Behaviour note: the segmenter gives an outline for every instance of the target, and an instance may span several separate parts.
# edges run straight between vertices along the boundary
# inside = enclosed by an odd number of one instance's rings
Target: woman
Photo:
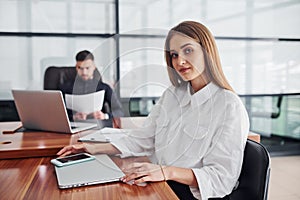
[[[134,180],[135,184],[151,181],[158,181],[169,180],[189,186],[189,190],[196,199],[205,199],[224,196],[230,193],[236,184],[241,170],[244,149],[249,128],[249,120],[244,106],[227,81],[223,73],[214,38],[208,29],[202,24],[191,21],[185,21],[176,26],[169,31],[165,44],[165,57],[168,67],[168,72],[172,85],[163,94],[159,101],[154,107],[148,117],[143,128],[139,130],[132,130],[131,134],[124,139],[107,144],[84,144],[68,146],[57,153],[62,156],[83,151],[94,153],[118,154],[123,157],[130,156],[148,155],[152,163],[134,163],[123,169],[126,175],[121,180],[125,182]]]

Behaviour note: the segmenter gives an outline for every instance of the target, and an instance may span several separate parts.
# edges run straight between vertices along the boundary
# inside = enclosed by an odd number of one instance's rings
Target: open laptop
[[[57,132],[68,133],[74,133],[92,128],[97,127],[96,123],[70,122],[69,120],[61,91],[49,90],[36,91],[24,90],[12,90],[12,92],[18,113],[21,120],[24,128],[28,129],[37,130]]]
[[[98,184],[103,183],[118,181],[125,175],[121,170],[107,155],[103,154],[95,155],[96,159],[76,164],[60,167],[55,166],[56,176],[57,176],[58,186],[60,189],[78,187],[82,186]]]

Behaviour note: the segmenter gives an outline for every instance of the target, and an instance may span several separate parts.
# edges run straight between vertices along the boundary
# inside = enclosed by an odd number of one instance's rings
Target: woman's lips
[[[188,68],[183,68],[179,69],[179,72],[183,74],[187,72],[189,70],[190,70],[189,66]]]

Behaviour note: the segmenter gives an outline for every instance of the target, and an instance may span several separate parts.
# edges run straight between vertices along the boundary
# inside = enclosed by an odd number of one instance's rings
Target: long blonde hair
[[[214,82],[214,83],[222,88],[233,91],[232,87],[231,87],[226,78],[223,72],[220,60],[217,47],[213,36],[209,30],[202,24],[197,22],[191,21],[184,21],[179,24],[171,29],[168,34],[166,38],[165,45],[165,58],[168,68],[168,72],[171,83],[177,88],[183,81],[174,68],[172,64],[172,59],[169,51],[170,49],[170,40],[174,34],[179,34],[177,33],[183,34],[193,39],[200,44],[204,52],[204,56],[206,67],[205,72],[210,81]]]

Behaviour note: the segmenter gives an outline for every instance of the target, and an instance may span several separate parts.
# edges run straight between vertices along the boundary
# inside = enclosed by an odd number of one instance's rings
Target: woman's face
[[[192,39],[187,36],[186,36],[179,34],[174,34],[170,40],[170,55],[172,60],[172,64],[175,69],[184,81],[191,81],[195,79],[200,76],[203,72],[205,68],[204,56],[203,53],[202,48],[199,43]]]

